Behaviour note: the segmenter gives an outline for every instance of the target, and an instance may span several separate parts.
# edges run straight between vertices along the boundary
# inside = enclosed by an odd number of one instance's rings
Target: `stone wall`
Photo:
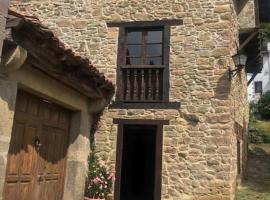
[[[243,5],[239,5],[238,12],[238,18],[241,30],[242,29],[248,28],[252,28],[256,27],[257,24],[258,26],[258,19],[257,0],[243,0],[240,2],[245,2],[241,4]]]
[[[234,120],[243,125],[243,120],[247,119],[246,88],[244,75],[235,77],[231,82],[228,78],[228,66],[233,66],[231,56],[236,53],[236,44],[238,40],[238,25],[237,18],[232,1],[208,0],[157,0],[153,1],[139,0],[120,1],[116,0],[99,1],[89,0],[53,0],[41,1],[30,0],[24,2],[13,0],[11,2],[13,8],[29,15],[35,15],[52,28],[60,38],[82,55],[90,59],[96,67],[115,83],[116,77],[116,64],[118,28],[107,28],[106,22],[115,21],[133,21],[161,19],[183,19],[185,23],[181,26],[173,26],[171,31],[170,68],[170,101],[182,102],[180,110],[144,109],[107,109],[102,117],[100,129],[96,135],[97,147],[103,159],[113,166],[115,165],[117,126],[112,123],[112,118],[141,119],[165,119],[170,121],[170,125],[164,126],[164,136],[162,180],[162,200],[216,200],[220,199],[227,200],[232,200],[234,196],[236,173],[236,136],[233,129]]]
[[[1,59],[2,51],[3,41],[5,37],[5,33],[6,21],[7,11],[8,13],[9,0],[1,0],[0,5],[0,61],[1,63]]]
[[[5,178],[7,159],[6,160],[8,151],[10,139],[13,123],[14,114],[16,98],[17,90],[17,86],[16,82],[15,82],[7,76],[3,76],[0,72],[0,127],[0,200],[2,200],[2,196]]]
[[[230,172],[231,176],[231,187],[234,192],[237,182],[241,182],[242,177],[243,177],[246,164],[247,154],[247,140],[249,115],[249,111],[247,93],[247,77],[244,69],[240,73],[233,77],[230,83],[230,92],[228,100],[230,101],[229,107],[231,120],[230,121],[230,128],[232,132],[231,142],[232,148],[231,155],[232,153],[231,159],[232,157],[231,163],[232,163]],[[243,28],[240,21],[239,23],[239,14],[238,17],[234,19],[234,22],[230,28],[235,38],[234,40],[231,40],[231,48],[234,48],[236,53],[239,46],[239,42],[238,37],[239,33],[238,30]],[[237,130],[234,128],[237,123],[241,128],[243,136],[241,140],[240,138],[241,150],[240,157],[242,169],[241,170],[241,174],[238,174],[237,169]],[[234,65],[232,61],[227,65],[234,69]],[[254,18],[250,17],[249,20],[255,22]],[[237,48],[235,45],[234,41],[237,41]],[[252,26],[250,23],[249,27],[252,28]],[[239,136],[238,139],[239,141]]]
[[[249,110],[248,109],[247,90],[247,86],[246,73],[242,72],[240,76],[236,77],[232,80],[231,87],[230,101],[231,123],[231,127],[233,134],[231,138],[232,148],[232,163],[231,178],[232,188],[235,188],[236,184],[240,184],[242,179],[245,174],[246,163],[247,159],[247,153],[248,121],[249,121],[248,114]],[[240,157],[241,171],[238,175],[237,164],[237,141],[240,141],[241,148]],[[236,125],[240,125],[241,130],[242,132],[237,133]],[[242,133],[242,138],[240,137]],[[234,178],[237,177],[237,179]]]
[[[6,75],[0,73],[0,114],[1,112],[0,119],[0,200],[2,200],[2,196],[5,178],[7,159],[6,161],[9,146],[10,138],[10,134],[12,129],[16,98],[17,91],[17,87],[16,83]],[[9,0],[1,0],[0,5],[0,62],[1,64],[2,50],[3,46],[3,42],[6,36],[6,31],[5,33],[6,25],[6,19],[8,11]]]

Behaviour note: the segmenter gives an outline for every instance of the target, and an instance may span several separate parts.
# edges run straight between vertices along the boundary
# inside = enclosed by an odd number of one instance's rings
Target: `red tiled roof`
[[[99,88],[106,97],[107,99],[112,97],[114,92],[114,88],[113,83],[106,79],[104,75],[97,70],[91,63],[88,59],[82,57],[75,54],[71,49],[66,47],[64,43],[60,41],[58,37],[49,29],[41,23],[39,19],[35,17],[23,15],[18,13],[14,11],[9,10],[9,15],[13,17],[21,19],[19,25],[18,23],[17,27],[27,26],[25,27],[32,30],[48,44],[49,44],[50,48],[54,50],[56,54],[64,56],[66,60],[64,65],[69,65],[66,70],[72,71],[73,75],[77,78],[82,80],[85,84],[93,85]]]

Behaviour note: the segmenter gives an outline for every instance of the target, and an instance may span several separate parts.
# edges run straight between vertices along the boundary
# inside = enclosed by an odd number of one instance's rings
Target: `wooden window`
[[[127,30],[125,35],[126,39],[125,43],[126,43],[125,53],[126,61],[126,66],[131,65],[136,65],[140,67],[145,67],[149,65],[163,66],[163,29],[158,28],[155,30],[156,29],[148,30],[150,29],[142,30]]]
[[[168,102],[169,100],[169,57],[169,46],[170,26],[157,26],[151,27],[120,27],[119,42],[118,64],[117,101],[128,102]]]
[[[263,94],[262,93],[262,81],[259,81],[255,82],[255,93]]]

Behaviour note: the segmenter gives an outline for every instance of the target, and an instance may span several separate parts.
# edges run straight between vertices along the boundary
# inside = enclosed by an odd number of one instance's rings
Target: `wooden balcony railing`
[[[131,68],[126,67],[121,69],[122,75],[122,89],[121,94],[123,101],[128,102],[161,102],[163,99],[163,77],[164,69],[162,68],[135,68],[133,67]]]

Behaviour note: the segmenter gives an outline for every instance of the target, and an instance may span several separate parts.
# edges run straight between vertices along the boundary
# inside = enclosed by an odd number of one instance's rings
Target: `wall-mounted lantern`
[[[229,80],[231,80],[233,76],[234,76],[238,73],[242,71],[241,70],[246,66],[247,58],[247,56],[242,52],[237,53],[236,55],[232,56],[232,58],[234,62],[236,68],[232,70],[231,69],[230,67],[229,69]]]

